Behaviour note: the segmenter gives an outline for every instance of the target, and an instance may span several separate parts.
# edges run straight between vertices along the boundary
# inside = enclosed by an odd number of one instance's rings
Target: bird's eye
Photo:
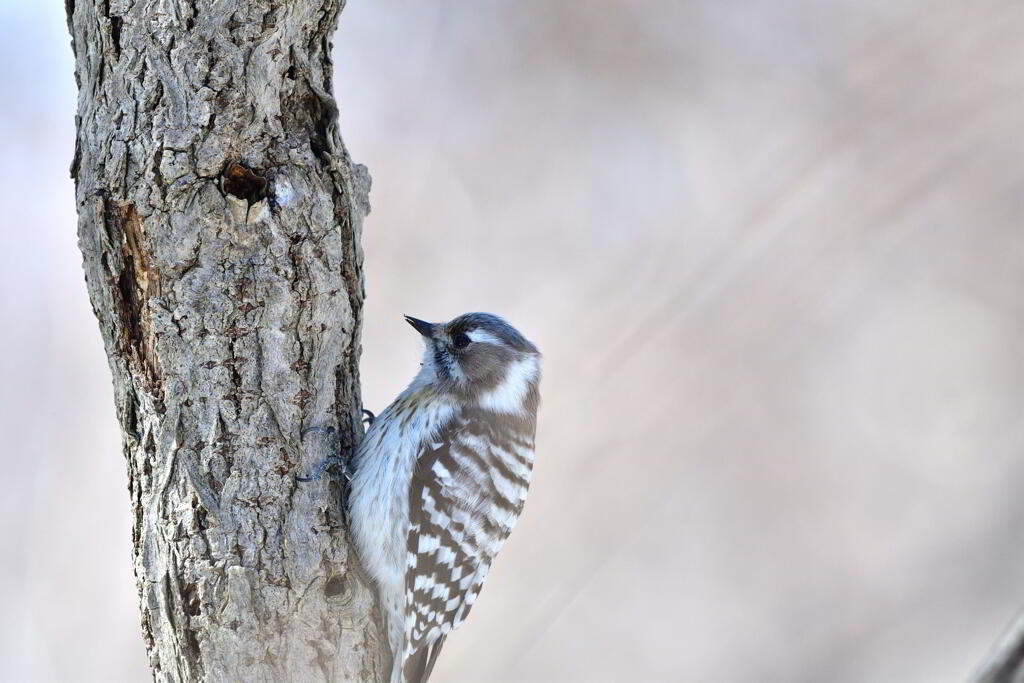
[[[468,346],[471,340],[466,334],[462,333],[457,333],[453,338],[453,346],[457,349],[463,349]]]

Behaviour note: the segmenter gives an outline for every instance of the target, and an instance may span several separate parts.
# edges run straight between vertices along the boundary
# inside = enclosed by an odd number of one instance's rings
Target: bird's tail
[[[401,683],[427,683],[446,637],[442,635],[430,644],[425,646],[414,652],[406,659],[402,667]]]

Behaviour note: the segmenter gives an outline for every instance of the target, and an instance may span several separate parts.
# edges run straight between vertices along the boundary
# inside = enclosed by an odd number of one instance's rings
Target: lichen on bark
[[[330,40],[342,4],[334,0],[191,0],[67,0],[79,91],[76,148],[72,165],[87,286],[108,354],[129,477],[133,554],[141,605],[143,634],[156,680],[379,680],[387,656],[370,591],[345,538],[338,483],[296,484],[295,473],[309,470],[325,453],[322,434],[302,434],[308,426],[334,426],[343,454],[361,435],[358,364],[363,285],[360,234],[370,181],[365,169],[352,163],[340,139],[331,81]]]

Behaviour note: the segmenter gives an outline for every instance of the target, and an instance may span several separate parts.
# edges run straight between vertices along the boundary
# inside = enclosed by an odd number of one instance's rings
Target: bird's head
[[[540,354],[535,346],[513,327],[498,316],[487,313],[466,313],[447,322],[431,323],[405,315],[405,320],[421,334],[425,343],[423,366],[416,382],[431,385],[440,390],[478,401],[482,406],[501,412],[515,412],[531,395],[536,393],[540,375]]]

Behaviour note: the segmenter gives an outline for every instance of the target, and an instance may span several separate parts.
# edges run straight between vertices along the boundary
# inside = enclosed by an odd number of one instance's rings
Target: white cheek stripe
[[[500,346],[504,344],[496,337],[489,332],[480,328],[474,329],[467,333],[467,335],[471,341],[481,343],[488,343]]]
[[[536,381],[539,371],[538,358],[534,356],[527,356],[510,364],[503,380],[496,388],[482,395],[479,400],[480,407],[498,412],[512,414],[523,412],[524,408],[523,404],[531,383]]]

